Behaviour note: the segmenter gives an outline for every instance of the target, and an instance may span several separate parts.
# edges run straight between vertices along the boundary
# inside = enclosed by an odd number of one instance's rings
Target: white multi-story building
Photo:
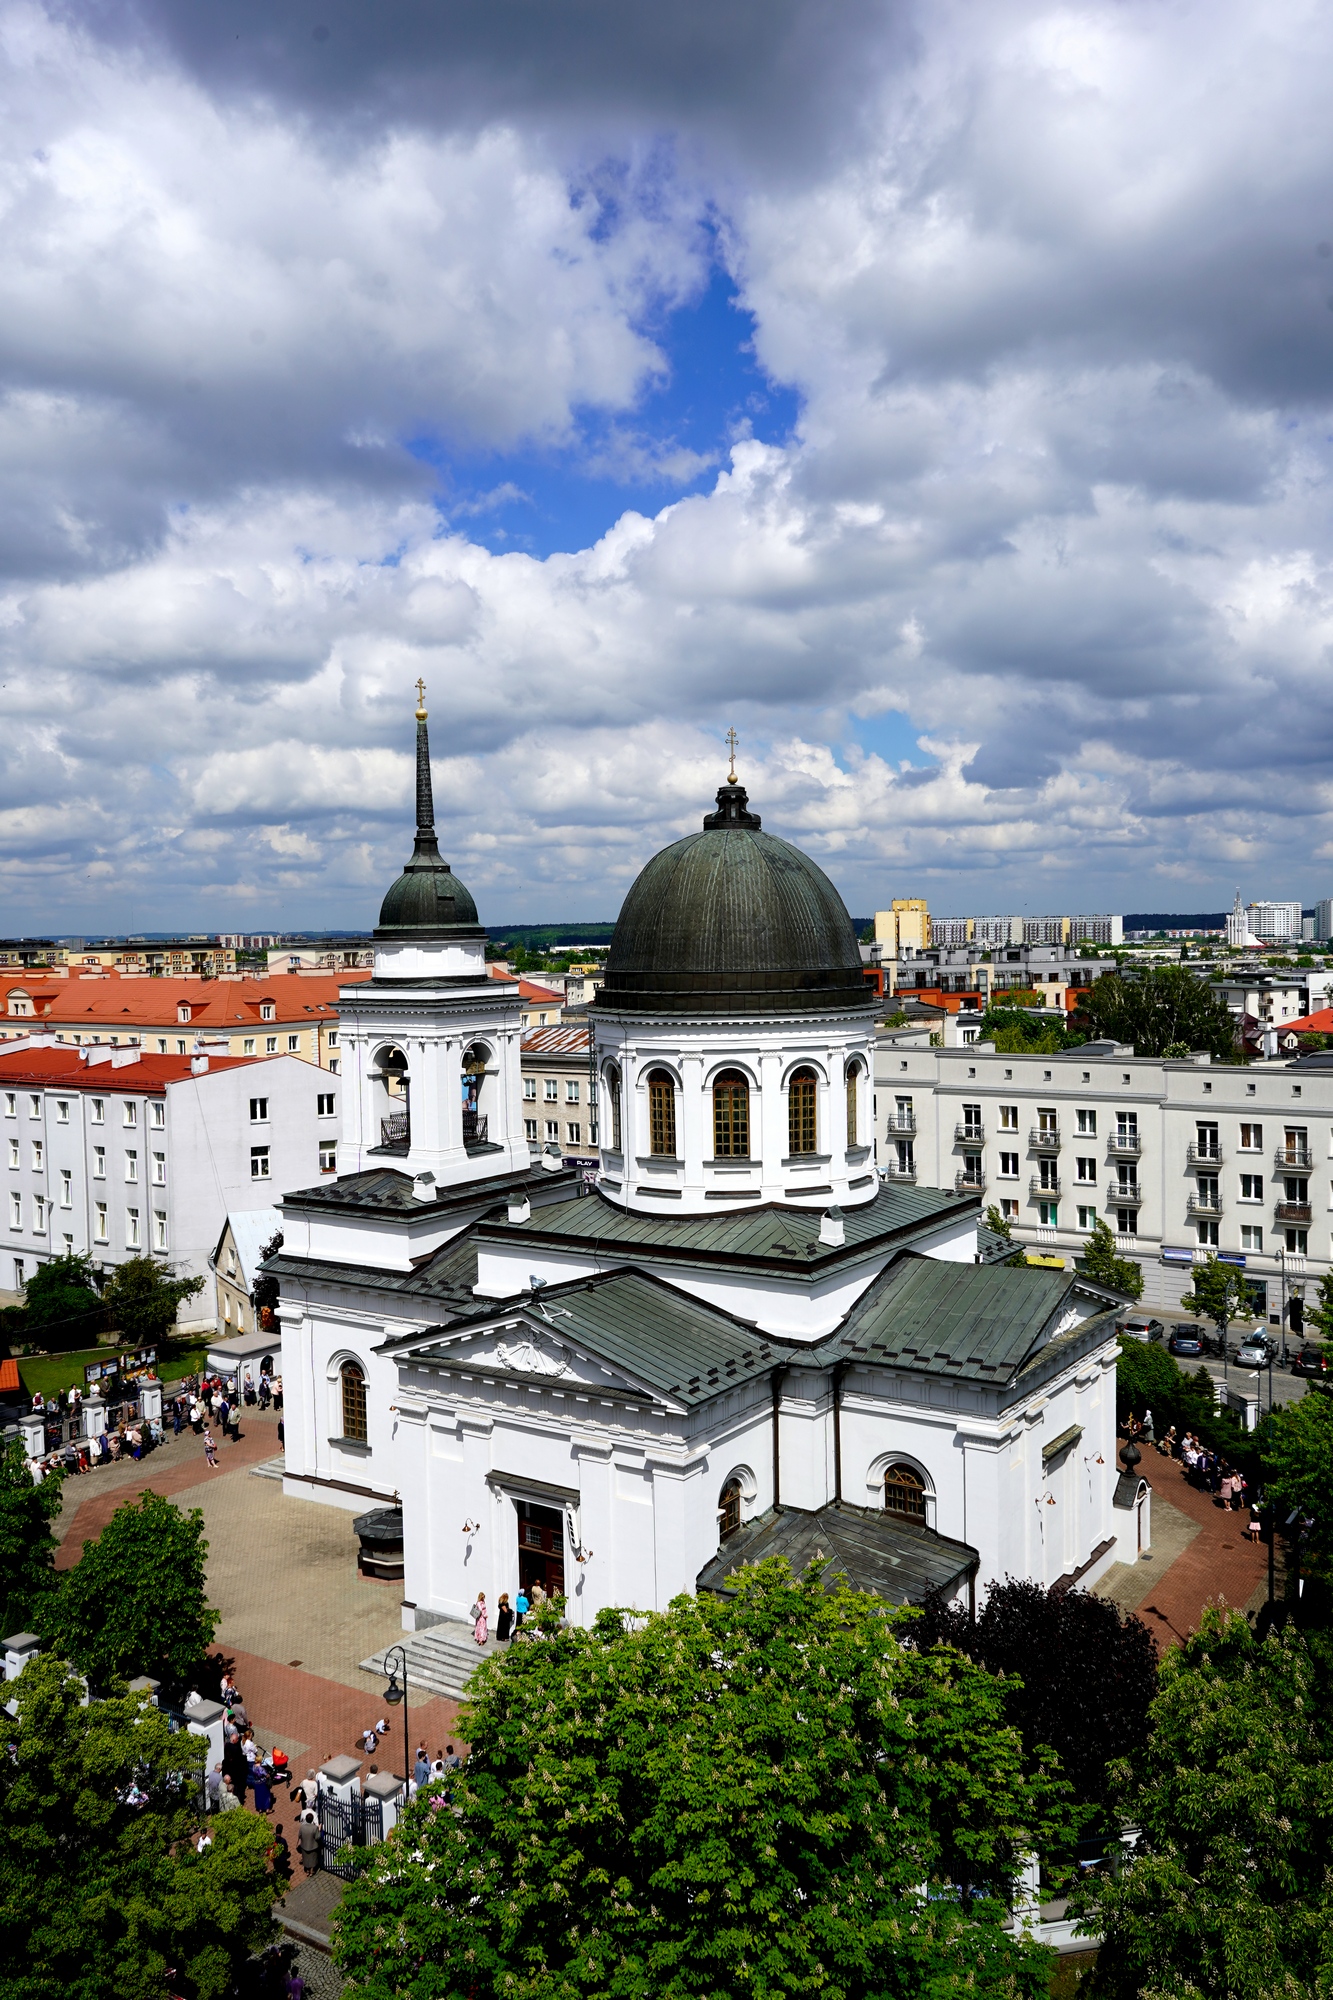
[[[1146,1304],[1175,1306],[1190,1285],[1192,1263],[1212,1251],[1244,1268],[1256,1311],[1279,1312],[1283,1279],[1314,1282],[1330,1268],[1333,1238],[1333,1060],[1319,1056],[1244,1066],[1141,1058],[1120,1044],[1096,1043],[1057,1054],[996,1054],[988,1043],[955,1049],[901,1045],[889,1036],[880,1042],[875,1064],[877,1161],[889,1182],[977,1191],[1009,1221],[1017,1240],[1070,1266],[1100,1217],[1144,1270]]]
[[[255,1061],[200,1053],[182,1058],[103,1046],[77,1050],[47,1039],[0,1052],[0,1168],[5,1176],[0,1282],[19,1290],[38,1265],[62,1254],[86,1254],[102,1268],[150,1253],[183,1275],[205,1277],[227,1213],[259,1206],[338,1168],[339,1080],[294,1056]],[[214,1325],[213,1301],[208,1290],[184,1307],[185,1325]]]
[[[1248,927],[1254,937],[1265,943],[1297,941],[1301,938],[1302,907],[1299,901],[1261,901],[1250,903],[1246,912]]]

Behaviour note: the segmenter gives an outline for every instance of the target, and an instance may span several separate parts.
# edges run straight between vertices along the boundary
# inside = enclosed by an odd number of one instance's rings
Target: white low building
[[[336,1176],[340,1080],[296,1056],[249,1060],[204,1053],[176,1057],[108,1046],[75,1049],[47,1038],[0,1051],[0,1168],[6,1180],[1,1236],[5,1257],[4,1281],[18,1290],[39,1264],[68,1253],[86,1254],[101,1268],[150,1253],[182,1275],[210,1278],[210,1259],[229,1211],[259,1206],[321,1174]],[[213,1327],[215,1302],[208,1290],[184,1307],[182,1325]]]
[[[418,840],[411,864],[384,901],[373,978],[349,996],[344,1157],[355,1169],[283,1200],[284,1247],[265,1267],[281,1284],[287,1492],[355,1509],[401,1497],[407,1628],[464,1617],[480,1589],[491,1603],[535,1579],[564,1592],[578,1622],[611,1605],[660,1606],[700,1584],[721,1588],[734,1561],[777,1550],[803,1562],[820,1546],[827,1566],[899,1600],[966,1593],[1003,1575],[1091,1581],[1147,1532],[1135,1482],[1116,1481],[1111,1296],[1067,1273],[978,1263],[976,1193],[886,1183],[873,1166],[873,1007],[850,918],[830,881],[798,850],[765,832],[732,779],[702,828],[653,859],[626,898],[591,1019],[599,1115],[600,1169],[592,1189],[551,1150],[531,1162],[524,1135],[516,984],[476,978],[484,946],[473,903],[436,851],[424,712],[418,712]]]

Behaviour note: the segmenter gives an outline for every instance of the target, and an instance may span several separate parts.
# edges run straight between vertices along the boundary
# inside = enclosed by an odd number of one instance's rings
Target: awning
[[[1042,1463],[1048,1465],[1075,1445],[1083,1434],[1082,1426],[1071,1426],[1042,1448]]]
[[[8,1357],[0,1361],[0,1395],[16,1395],[22,1393],[18,1362],[15,1357]]]

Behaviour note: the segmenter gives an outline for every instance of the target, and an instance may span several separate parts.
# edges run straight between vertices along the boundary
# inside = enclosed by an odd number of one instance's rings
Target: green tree
[[[160,1344],[172,1335],[180,1302],[198,1295],[203,1289],[203,1278],[177,1279],[151,1257],[135,1257],[115,1267],[102,1296],[109,1326],[119,1331],[124,1341],[131,1346]]]
[[[193,1673],[212,1641],[220,1615],[207,1604],[205,1570],[208,1545],[203,1536],[203,1515],[197,1508],[185,1513],[159,1494],[149,1490],[118,1508],[97,1541],[85,1541],[80,1562],[64,1576],[59,1589],[44,1609],[42,1631],[56,1650],[100,1686],[144,1673],[177,1684]]]
[[[980,1024],[978,1040],[993,1042],[998,1053],[1056,1053],[1066,1048],[1080,1045],[1086,1038],[1082,1033],[1069,1029],[1060,1018],[1038,1019],[1016,1007],[993,1003],[984,1012]]]
[[[848,1588],[826,1596],[813,1570],[800,1580],[776,1560],[739,1574],[735,1599],[678,1598],[665,1614],[602,1612],[592,1630],[557,1628],[479,1668],[461,1725],[472,1747],[468,1766],[432,1796],[416,1803],[341,1902],[335,1954],[361,2000],[567,1996],[762,1996],[809,1993],[850,2000],[1038,1994],[1050,1973],[1047,1954],[1005,1930],[1003,1897],[1022,1853],[1068,1838],[1073,1820],[1048,1769],[1025,1776],[1021,1738],[1004,1720],[1002,1684],[956,1652],[902,1645],[910,1617]]]
[[[1122,1817],[1140,1833],[1120,1872],[1096,1878],[1077,1891],[1073,1902],[1088,1930],[1103,1934],[1093,1990],[1108,2000],[1137,2000],[1147,1994],[1181,2000],[1273,2000],[1328,1992],[1333,1972],[1333,1771],[1320,1730],[1314,1669],[1302,1639],[1290,1628],[1257,1641],[1242,1613],[1209,1606],[1196,1633],[1162,1658],[1148,1744],[1139,1757],[1113,1770]]]
[[[1131,1299],[1139,1299],[1143,1291],[1143,1273],[1138,1261],[1119,1255],[1114,1235],[1105,1221],[1097,1217],[1082,1254],[1082,1269],[1089,1278]]]
[[[1310,1327],[1324,1339],[1333,1339],[1333,1269],[1320,1278],[1316,1303],[1306,1303],[1305,1316]]]
[[[1249,1316],[1249,1299],[1243,1273],[1238,1266],[1222,1261],[1211,1252],[1205,1263],[1194,1266],[1192,1290],[1182,1296],[1182,1304],[1186,1310],[1199,1313],[1212,1322],[1224,1344],[1228,1328],[1234,1319]]]
[[[1236,1022],[1220,995],[1188,968],[1177,966],[1148,968],[1128,976],[1120,972],[1102,974],[1094,983],[1080,1009],[1097,1036],[1131,1044],[1140,1056],[1161,1056],[1171,1044],[1190,1052],[1207,1050],[1219,1061],[1234,1061],[1238,1052]]]
[[[197,1819],[205,1746],[201,1737],[169,1730],[167,1718],[142,1698],[123,1695],[81,1706],[82,1685],[61,1660],[43,1657],[29,1663],[12,1690],[19,1713],[6,1728],[11,1753],[0,1761],[0,2000],[160,2000],[169,1990],[208,2000],[225,1994],[273,1929],[267,1914],[275,1892],[266,1857],[273,1836],[265,1820],[245,1811],[218,1816],[210,1825],[215,1845],[201,1858],[188,1840]]]
[[[1263,1464],[1268,1490],[1284,1514],[1295,1509],[1312,1520],[1308,1547],[1314,1566],[1327,1581],[1333,1581],[1333,1390],[1312,1381],[1302,1399],[1276,1407],[1264,1433]]]
[[[72,1254],[55,1258],[38,1266],[25,1285],[25,1314],[23,1338],[49,1352],[69,1351],[93,1345],[105,1321],[105,1310],[97,1291],[90,1258]]]
[[[39,1484],[34,1484],[22,1443],[13,1442],[0,1460],[0,1614],[4,1618],[3,1633],[10,1634],[34,1626],[56,1585],[54,1560],[57,1544],[49,1524],[61,1507],[61,1475],[49,1475]]]
[[[985,1212],[985,1226],[1006,1242],[1013,1243],[1012,1227],[1009,1221],[995,1204],[988,1206]],[[1013,1255],[1002,1260],[1008,1266],[1018,1268],[1026,1265],[1026,1253],[1020,1248],[1016,1247]]]

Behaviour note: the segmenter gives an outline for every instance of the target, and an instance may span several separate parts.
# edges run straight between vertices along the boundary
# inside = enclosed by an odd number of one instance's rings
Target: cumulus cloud
[[[0,771],[0,862],[11,927],[260,920],[365,924],[410,839],[411,683],[428,681],[442,835],[486,916],[608,914],[653,848],[696,824],[720,775],[718,736],[734,720],[764,823],[810,847],[859,910],[920,890],[938,907],[1216,905],[1241,869],[1252,892],[1321,895],[1333,834],[1330,788],[1330,393],[1333,389],[1333,144],[1318,99],[1333,27],[1304,6],[1040,4],[643,10],[405,5],[366,42],[365,11],[340,4],[299,25],[238,0],[210,9],[157,0],[66,14],[24,2],[0,9]],[[794,436],[685,435],[653,402],[684,366],[669,316],[701,295],[711,258],[726,263],[767,375],[800,393]],[[681,497],[540,560],[481,539],[482,514],[530,494],[535,457],[580,478],[666,481]]]

